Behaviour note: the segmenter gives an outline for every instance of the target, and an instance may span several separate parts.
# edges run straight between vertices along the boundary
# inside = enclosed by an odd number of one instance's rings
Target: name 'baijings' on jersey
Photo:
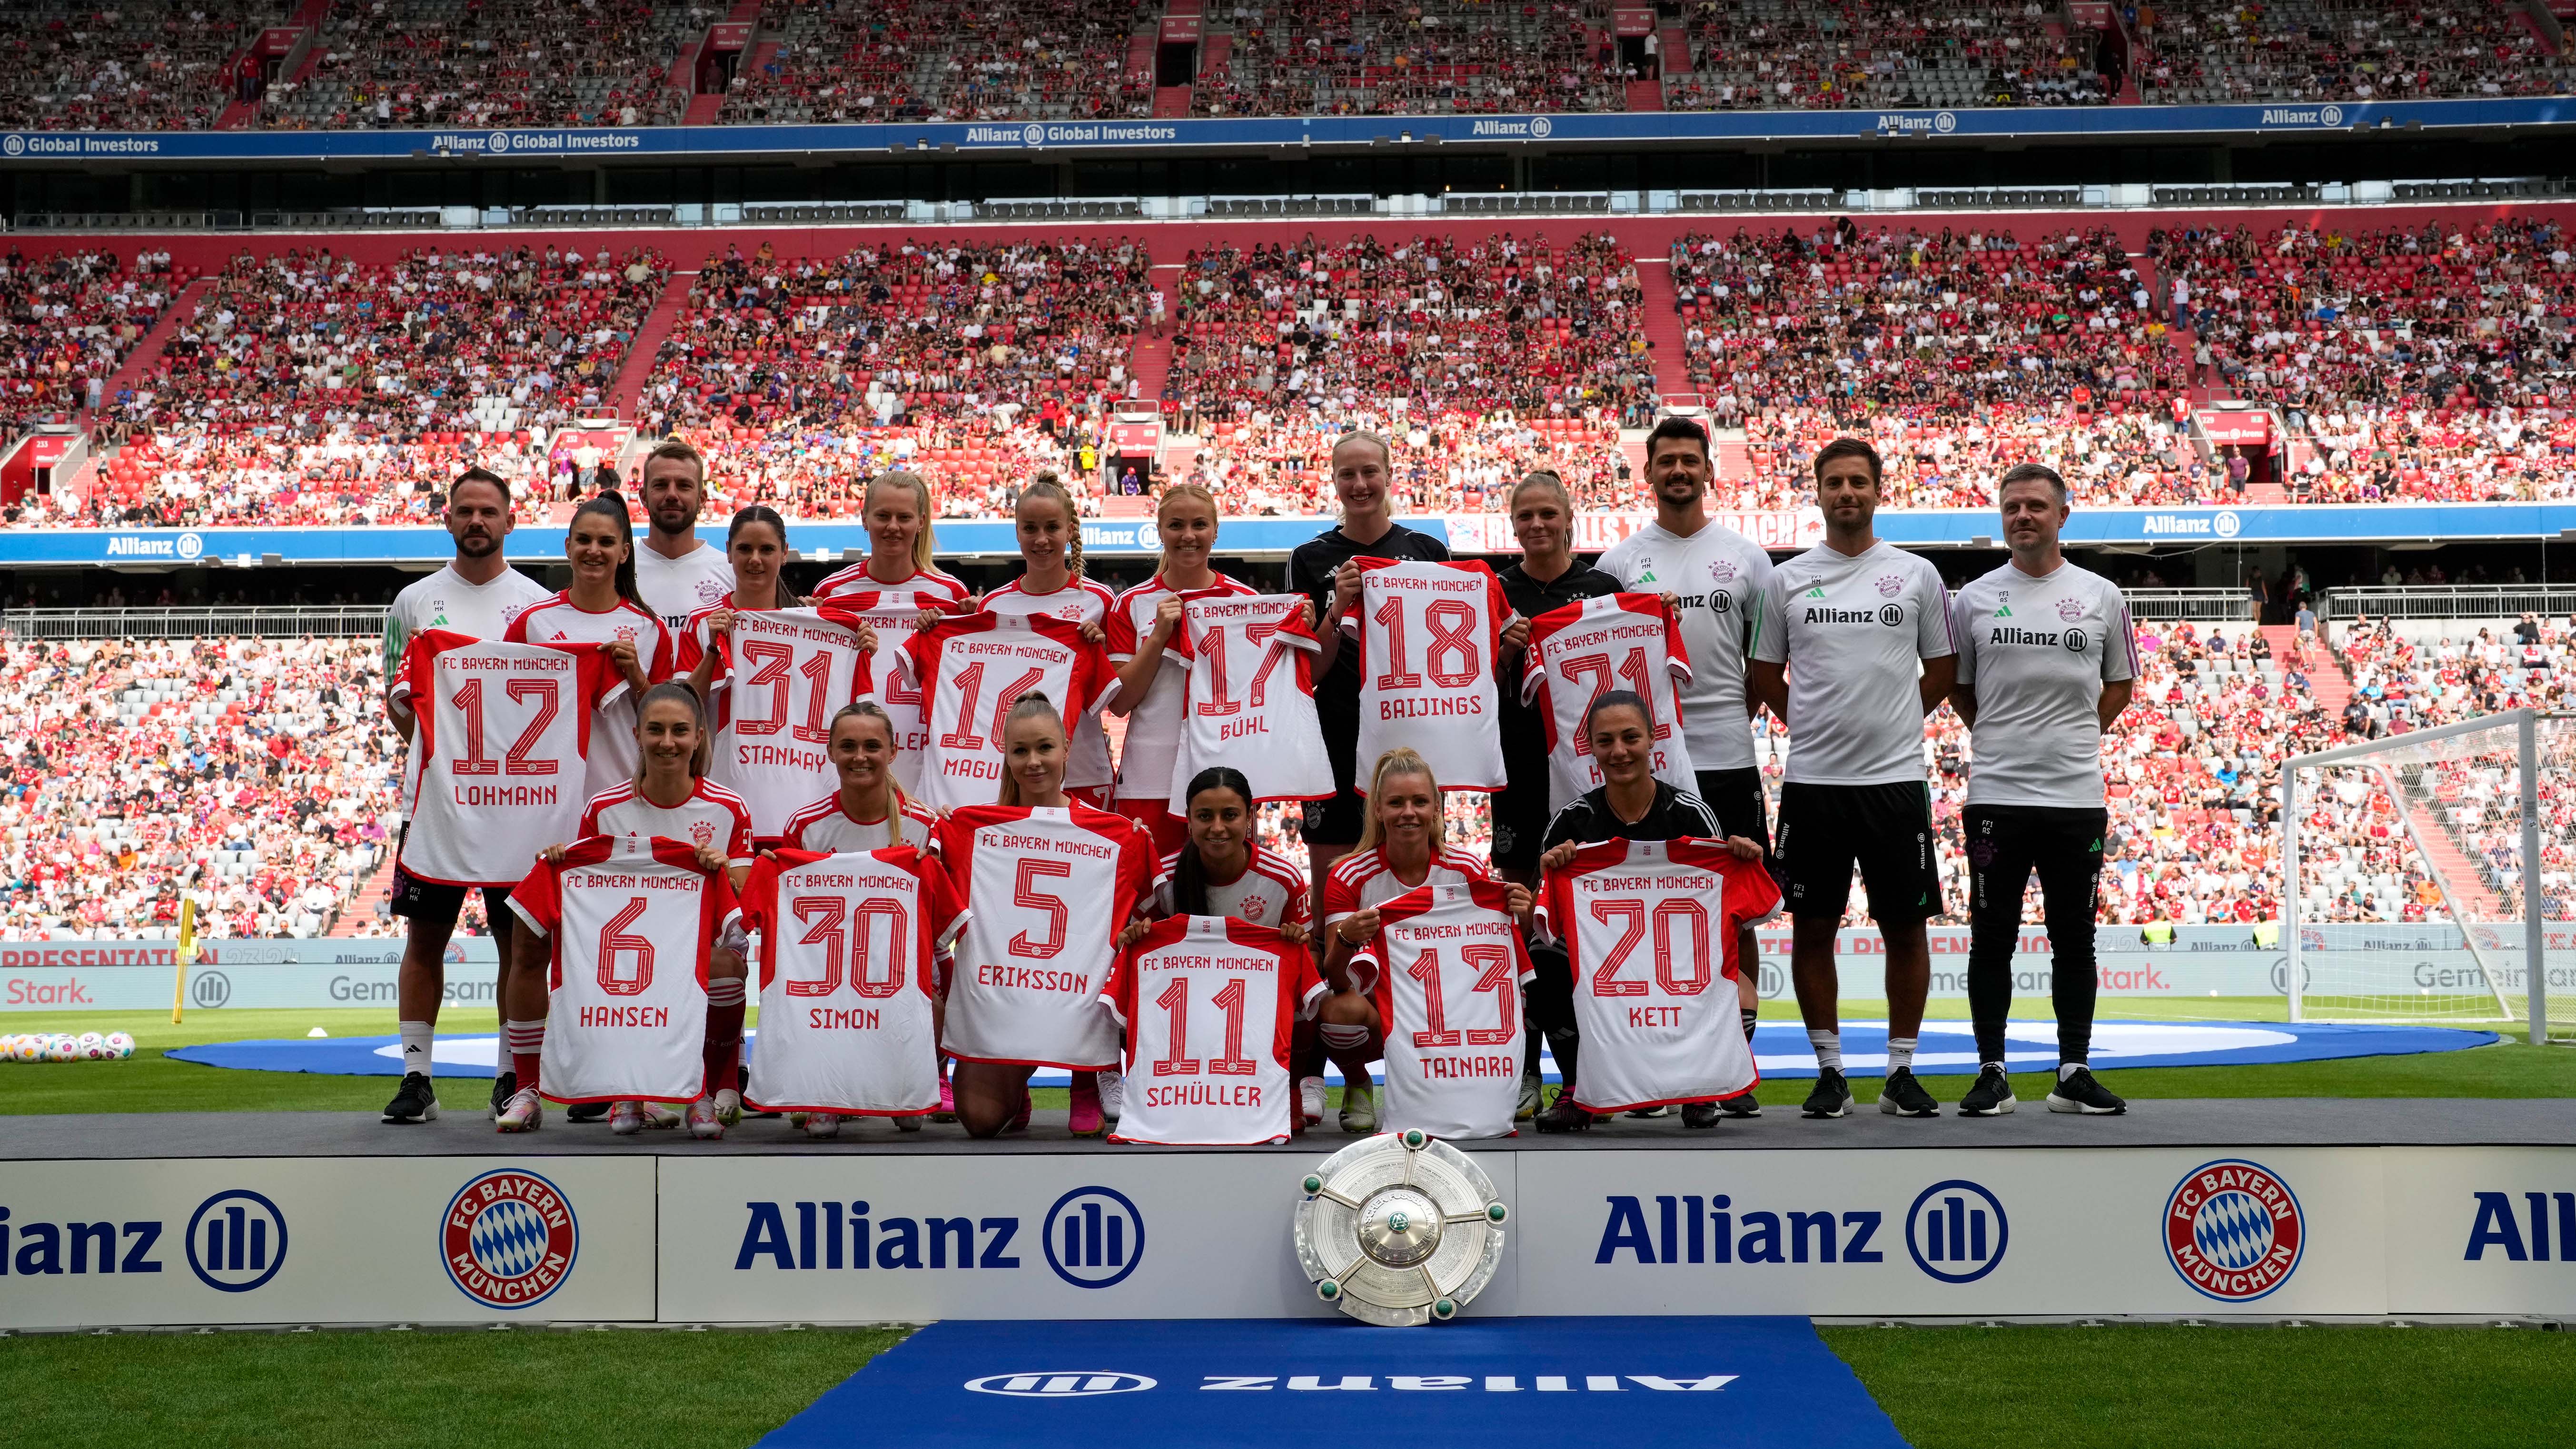
[[[937,837],[940,860],[972,914],[956,948],[944,1028],[944,1048],[963,1061],[1089,1069],[1117,1064],[1119,1028],[1099,999],[1107,983],[1117,936],[1153,887],[1154,865],[1149,838],[1127,818],[1077,804],[1065,809],[980,805],[958,809],[942,821]]]
[[[1245,1145],[1285,1140],[1292,1130],[1293,1092],[1289,1066],[1294,1027],[1326,994],[1309,950],[1293,946],[1274,928],[1219,916],[1188,916],[1161,920],[1121,955],[1103,999],[1127,1034],[1125,1106],[1111,1140],[1161,1145]]]
[[[811,608],[736,613],[724,652],[718,685],[723,700],[709,775],[742,798],[750,812],[756,839],[783,839],[788,820],[835,777],[828,755],[831,717],[872,689],[872,662],[852,624]]]
[[[1172,813],[1184,813],[1188,783],[1203,769],[1220,764],[1242,770],[1259,801],[1322,799],[1335,792],[1314,699],[1313,659],[1320,643],[1305,620],[1307,602],[1302,596],[1236,594],[1190,596],[1172,646],[1187,657],[1188,677],[1178,747],[1171,758],[1167,788]],[[1141,758],[1132,768],[1137,774],[1153,766]],[[1132,732],[1127,749],[1137,750]]]
[[[761,1110],[830,1112],[857,1115],[921,1115],[937,1110],[939,1090],[935,960],[965,924],[965,910],[945,872],[919,848],[906,846],[862,853],[779,852],[755,865],[742,893],[744,924],[759,936],[757,1066],[746,1100]]]
[[[1499,580],[1483,562],[1418,563],[1363,558],[1360,612],[1342,623],[1359,641],[1360,709],[1355,786],[1365,792],[1374,762],[1390,749],[1409,746],[1430,763],[1444,789],[1497,790],[1507,781],[1494,705],[1494,668],[1502,633],[1514,617]]]
[[[690,1101],[703,1093],[707,962],[718,932],[736,912],[725,874],[700,867],[691,845],[673,839],[593,836],[570,844],[559,862],[540,862],[511,893],[511,909],[526,926],[548,942],[550,1004],[540,1066],[541,1094],[559,1103],[631,1100]]]
[[[1424,885],[1380,905],[1379,930],[1360,954],[1376,977],[1373,994],[1384,1032],[1385,1131],[1417,1128],[1443,1139],[1511,1136],[1522,1068],[1522,984],[1534,973],[1501,884],[1480,881],[1468,884]]]
[[[2104,800],[2099,703],[2104,683],[2133,679],[2137,673],[2135,634],[2124,596],[2108,579],[2069,563],[2039,578],[2007,564],[1966,585],[1953,600],[1959,683],[1974,688],[1976,709],[1967,804],[2097,808]]]
[[[1584,1045],[1575,1099],[1595,1113],[1732,1097],[1758,1082],[1758,1069],[1740,1025],[1736,983],[1745,964],[1736,959],[1740,928],[1770,920],[1780,910],[1780,892],[1760,859],[1742,860],[1717,843],[1684,839],[1667,842],[1614,840],[1587,845],[1542,884],[1540,927],[1566,944],[1571,964],[1577,1025]]]
[[[1592,702],[1611,690],[1631,690],[1646,701],[1651,715],[1651,774],[1685,791],[1696,790],[1695,764],[1685,735],[1678,685],[1690,680],[1692,666],[1674,617],[1659,596],[1623,592],[1552,610],[1532,620],[1528,640],[1529,662],[1523,673],[1523,701],[1538,707],[1548,735],[1551,813],[1607,782],[1581,725]]]
[[[435,629],[413,637],[391,694],[415,710],[413,793],[397,865],[414,879],[452,885],[507,886],[521,880],[535,851],[573,839],[586,804],[584,765],[599,704],[623,695],[627,684],[598,645],[510,644]]]
[[[1076,625],[1044,615],[986,613],[945,619],[910,638],[906,645],[916,677],[927,683],[930,697],[928,742],[922,756],[919,796],[938,810],[993,802],[997,797],[1004,767],[1007,724],[1012,706],[1026,693],[1044,693],[1071,730],[1084,712],[1112,699],[1118,683],[1102,646],[1083,637]]]

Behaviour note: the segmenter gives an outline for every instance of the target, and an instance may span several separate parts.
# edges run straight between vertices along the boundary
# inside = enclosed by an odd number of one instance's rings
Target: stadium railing
[[[148,639],[233,636],[266,638],[361,637],[382,632],[386,615],[382,606],[198,606],[194,607],[25,609],[0,611],[0,634],[21,640]]]
[[[2122,592],[2128,602],[2133,619],[2204,622],[2213,621],[2237,622],[2245,619],[2249,607],[2247,593],[2238,589],[2216,588],[2173,588],[2169,589],[2127,589]]]
[[[2422,585],[2331,589],[2326,591],[2321,616],[2330,621],[2347,621],[2362,617],[2406,619],[2469,619],[2510,618],[2525,614],[2568,616],[2576,613],[2576,585]]]

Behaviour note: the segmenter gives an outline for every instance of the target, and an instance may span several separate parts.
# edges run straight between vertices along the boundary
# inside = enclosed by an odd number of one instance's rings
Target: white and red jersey
[[[1538,707],[1549,753],[1551,814],[1606,781],[1582,728],[1583,716],[1595,699],[1612,690],[1631,690],[1646,701],[1651,717],[1653,775],[1680,789],[1696,792],[1696,774],[1683,732],[1677,686],[1691,679],[1691,666],[1675,617],[1659,595],[1624,593],[1594,598],[1545,612],[1531,621],[1522,689],[1523,702]]]
[[[1357,639],[1360,698],[1355,784],[1364,794],[1375,763],[1389,749],[1411,747],[1431,765],[1442,788],[1480,791],[1500,789],[1506,782],[1495,701],[1494,671],[1502,633],[1516,617],[1493,570],[1481,562],[1401,562],[1363,556],[1360,609],[1341,623]]]
[[[1153,888],[1154,863],[1148,838],[1127,818],[1076,804],[1067,809],[979,805],[959,809],[942,820],[937,836],[939,859],[971,911],[970,924],[958,943],[945,1020],[945,1049],[965,1061],[1087,1069],[1116,1065],[1119,1028],[1098,1000],[1107,983],[1117,936]]]
[[[1324,925],[1329,928],[1362,909],[1383,904],[1420,887],[1473,884],[1495,880],[1488,862],[1463,849],[1448,847],[1436,852],[1424,878],[1413,886],[1402,881],[1388,862],[1381,846],[1343,856],[1327,873],[1321,901]],[[1364,954],[1349,962],[1356,990],[1369,991],[1374,964]]]
[[[685,842],[591,835],[568,846],[560,863],[540,860],[510,894],[511,909],[528,928],[548,941],[550,1005],[540,1067],[542,1093],[553,1101],[693,1100],[705,1090],[706,966],[718,932],[736,911],[725,873],[704,871]]]
[[[659,837],[718,850],[731,865],[747,866],[752,863],[754,838],[749,812],[739,796],[703,778],[694,781],[691,793],[678,807],[663,807],[649,800],[632,782],[593,797],[582,814],[576,834],[582,838],[598,835],[651,839]]]
[[[1534,973],[1501,883],[1483,882],[1421,886],[1381,905],[1379,930],[1365,949],[1376,978],[1374,1000],[1384,1032],[1385,1113],[1381,1129],[1398,1132],[1415,1127],[1443,1139],[1511,1136],[1523,1067],[1521,985]],[[1583,1061],[1587,1074],[1593,1061],[1588,1042]]]
[[[709,654],[716,654],[718,661],[717,679],[721,677],[725,646],[724,640],[715,635],[710,626],[711,617],[720,611],[738,614],[765,612],[737,608],[729,597],[690,612],[683,624],[674,634],[674,676],[685,678],[691,675]]]
[[[1206,882],[1203,914],[1231,918],[1267,927],[1307,926],[1311,923],[1310,887],[1303,871],[1288,860],[1253,843],[1244,872],[1233,881],[1222,884]],[[1179,914],[1175,878],[1184,856],[1195,848],[1188,846],[1162,859],[1149,913],[1160,919]]]
[[[1307,949],[1289,945],[1277,930],[1221,916],[1202,915],[1164,919],[1120,955],[1102,999],[1127,1035],[1125,1104],[1112,1141],[1179,1146],[1249,1145],[1284,1140],[1291,1134],[1294,1091],[1289,1065],[1294,1026],[1326,993]]]
[[[1720,843],[1684,839],[1665,842],[1614,840],[1588,845],[1543,882],[1538,915],[1543,929],[1564,941],[1569,952],[1576,1017],[1583,1045],[1577,1102],[1597,1113],[1732,1097],[1758,1082],[1758,1070],[1741,1028],[1736,983],[1746,963],[1736,960],[1740,927],[1766,922],[1780,912],[1780,892],[1761,859],[1739,860]]]
[[[869,691],[873,665],[854,628],[813,609],[737,613],[722,649],[723,665],[715,690],[721,700],[710,774],[747,803],[757,839],[768,842],[783,837],[788,818],[835,778],[827,755],[831,717]]]
[[[892,819],[860,820],[848,813],[837,792],[804,806],[790,817],[782,835],[786,848],[827,854],[877,850],[897,845],[929,847],[939,816],[908,796],[902,797],[896,811],[903,823],[904,839],[894,840]]]
[[[755,866],[740,898],[744,924],[759,936],[757,1067],[748,1099],[758,1110],[918,1116],[937,1110],[939,1095],[938,1044],[935,1024],[936,960],[965,923],[965,910],[936,861],[911,845],[870,852],[782,851]]]
[[[927,698],[916,676],[908,642],[917,631],[922,601],[906,594],[882,598],[866,592],[840,594],[822,606],[824,617],[846,624],[866,624],[876,635],[877,649],[871,659],[872,686],[868,695],[888,714],[896,749],[893,774],[906,792],[918,792],[922,758],[928,744]]]
[[[1115,606],[1115,593],[1099,582],[1077,576],[1060,588],[1045,594],[1029,592],[1018,578],[986,594],[982,605],[986,612],[1050,617],[1073,625],[1096,624],[1107,635],[1109,618]],[[1064,785],[1069,789],[1088,789],[1110,786],[1115,776],[1099,708],[1108,698],[1105,693],[1078,716],[1068,709],[1065,715],[1072,732]]]
[[[649,611],[622,601],[610,610],[592,612],[572,603],[567,593],[559,592],[515,615],[503,636],[504,642],[550,644],[585,643],[603,645],[621,641],[631,644],[648,684],[660,682],[672,676],[675,654],[668,629]],[[638,760],[636,698],[630,691],[602,704],[586,768],[584,790],[593,795],[633,777]]]
[[[1166,797],[1174,814],[1185,811],[1187,784],[1200,770],[1220,763],[1242,770],[1260,801],[1326,799],[1336,790],[1314,703],[1313,658],[1320,644],[1304,617],[1307,602],[1301,595],[1211,594],[1189,595],[1183,625],[1166,654],[1167,671],[1174,649],[1187,656],[1188,679],[1180,741],[1171,758]],[[1127,750],[1136,776],[1153,771],[1152,757],[1139,751],[1132,725]]]
[[[414,635],[390,696],[409,702],[417,717],[412,746],[412,795],[397,865],[415,879],[442,884],[507,887],[523,878],[530,856],[546,846],[573,840],[589,792],[583,789],[586,754],[593,744],[599,704],[626,692],[626,681],[596,644],[548,645],[489,642],[440,629]]]
[[[864,559],[826,576],[815,589],[813,599],[839,601],[852,594],[872,594],[880,603],[912,598],[915,609],[935,608],[947,613],[961,610],[971,598],[971,591],[961,580],[935,568],[920,569],[902,580],[886,582],[869,574],[869,561]]]
[[[919,795],[937,810],[993,802],[1003,774],[1007,718],[1013,704],[1030,691],[1045,693],[1071,729],[1116,689],[1116,677],[1101,646],[1082,637],[1075,625],[1048,616],[984,613],[947,619],[913,636],[906,644],[915,675],[929,684],[928,741],[923,753]]]
[[[1189,690],[1191,663],[1184,646],[1185,628],[1177,623],[1167,639],[1157,670],[1126,717],[1116,781],[1115,799],[1169,799],[1171,774],[1164,762],[1176,759],[1183,733],[1183,714]],[[1161,602],[1166,598],[1197,599],[1257,595],[1252,587],[1219,573],[1208,588],[1176,592],[1158,572],[1153,578],[1117,594],[1104,625],[1110,662],[1119,669],[1127,665],[1154,631]]]

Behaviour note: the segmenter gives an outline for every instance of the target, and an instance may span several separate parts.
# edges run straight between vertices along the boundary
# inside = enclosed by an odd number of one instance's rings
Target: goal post
[[[2290,1019],[2510,1024],[2525,1029],[2534,1043],[2576,1035],[2576,991],[2563,964],[2576,956],[2576,719],[2521,709],[2291,758],[2282,764],[2284,989]]]

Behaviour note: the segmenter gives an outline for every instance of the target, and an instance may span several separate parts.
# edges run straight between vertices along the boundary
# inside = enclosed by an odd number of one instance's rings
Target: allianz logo
[[[1376,1392],[1383,1377],[1385,1392],[1625,1392],[1634,1389],[1656,1392],[1717,1392],[1740,1376],[1727,1373],[1683,1377],[1632,1374],[1361,1375],[1209,1375],[1197,1386],[1200,1391]],[[964,1382],[965,1391],[1000,1396],[1048,1399],[1082,1398],[1153,1390],[1160,1381],[1141,1374],[1097,1370],[1075,1371],[1054,1370],[990,1374]]]
[[[1824,1204],[1800,1206],[1738,1202],[1732,1194],[1609,1195],[1593,1262],[1597,1265],[1673,1266],[1686,1265],[1754,1270],[1769,1265],[1880,1265],[1900,1246],[1919,1271],[1941,1283],[1964,1284],[1984,1279],[2002,1263],[2009,1243],[2009,1221],[2001,1198],[1980,1184],[1953,1178],[1924,1187],[1904,1212],[1901,1237],[1892,1242],[1880,1235],[1893,1214],[1883,1209]]]

